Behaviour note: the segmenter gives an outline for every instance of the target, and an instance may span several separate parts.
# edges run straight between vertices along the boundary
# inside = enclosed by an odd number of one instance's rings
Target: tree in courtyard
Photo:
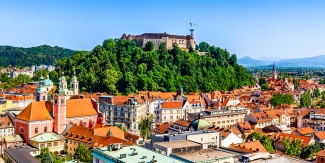
[[[74,158],[82,162],[88,163],[92,162],[91,150],[88,149],[85,145],[81,144],[76,150],[74,156]]]
[[[48,152],[46,152],[45,156],[42,161],[42,163],[53,163],[54,161],[54,160],[49,150]]]

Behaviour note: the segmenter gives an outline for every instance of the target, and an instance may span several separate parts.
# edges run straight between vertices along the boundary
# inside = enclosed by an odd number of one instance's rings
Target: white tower
[[[78,95],[78,85],[79,85],[76,75],[75,70],[74,72],[74,76],[73,76],[71,81],[70,84],[70,91],[73,92],[73,95]]]

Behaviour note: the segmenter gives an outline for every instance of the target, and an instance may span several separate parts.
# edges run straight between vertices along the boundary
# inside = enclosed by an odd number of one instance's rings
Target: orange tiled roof
[[[325,150],[322,150],[314,154],[314,156],[325,156]]]
[[[305,128],[298,128],[297,131],[302,135],[311,134],[315,132],[311,127],[307,127]]]
[[[247,133],[251,132],[252,127],[251,126],[249,122],[247,121],[243,121],[245,122],[238,122],[237,124],[243,129],[245,133]]]
[[[188,127],[191,122],[190,120],[188,120],[180,119],[176,121],[172,124],[180,125],[181,126]]]
[[[275,139],[279,140],[277,141],[282,141],[287,138],[290,139],[290,138],[294,140],[297,139],[299,139],[302,143],[303,146],[307,146],[311,140],[313,138],[308,136],[303,136],[291,134],[283,133],[282,132],[278,133],[276,136],[275,134]]]
[[[35,102],[32,102],[20,113],[15,117],[18,119],[27,121],[31,121],[48,120],[52,120],[52,118],[50,114],[49,113],[48,108],[52,108],[52,102],[48,101],[39,101]]]
[[[255,140],[257,141],[245,142],[247,143],[231,144],[229,147],[229,148],[243,151],[248,152],[246,151],[254,152],[258,152],[256,151],[263,152],[267,152],[267,151],[264,147],[260,142],[259,140]]]
[[[182,108],[183,106],[183,102],[177,102],[179,101],[175,102],[163,102],[161,108],[162,109],[177,108]]]
[[[10,127],[10,123],[12,128],[14,126],[9,117],[10,116],[1,116],[0,119],[0,124],[2,128],[9,127]],[[5,126],[2,126],[3,125]]]
[[[136,142],[140,137],[138,135],[132,134],[128,132],[124,132],[124,138],[128,140],[129,141],[134,142],[132,143],[136,143]]]
[[[84,116],[97,115],[97,112],[93,106],[92,102],[90,98],[86,98],[84,99],[76,99],[66,100],[66,117],[77,117]]]
[[[164,123],[163,123],[157,126],[155,130],[156,134],[157,133],[163,134],[167,132],[169,125],[173,123],[174,122],[166,122]]]
[[[270,121],[272,121],[272,118],[263,112],[258,112],[256,113],[251,113],[252,115],[257,121],[259,123]]]
[[[135,143],[128,141],[127,140],[118,138],[114,136],[108,136],[104,137],[101,137],[97,140],[96,141],[92,141],[92,143],[88,146],[91,147],[105,147],[111,145],[111,144],[120,143],[125,146],[125,145],[127,146],[131,145],[135,145]]]
[[[322,132],[316,132],[315,135],[317,137],[320,139],[325,139],[325,131],[320,131]]]

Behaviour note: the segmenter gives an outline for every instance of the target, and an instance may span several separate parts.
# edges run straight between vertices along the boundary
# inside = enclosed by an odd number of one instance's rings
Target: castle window
[[[55,98],[54,103],[57,104],[57,99],[56,100]]]
[[[35,134],[38,134],[38,127],[36,127],[35,130]]]
[[[44,132],[47,132],[47,127],[44,127]]]
[[[20,129],[20,133],[24,133],[24,128],[22,126]]]
[[[61,104],[64,104],[64,99],[61,99]]]

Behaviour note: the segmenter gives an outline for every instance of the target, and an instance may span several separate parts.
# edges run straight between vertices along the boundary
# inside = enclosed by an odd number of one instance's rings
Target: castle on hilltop
[[[121,38],[121,39],[128,40],[133,40],[136,42],[137,46],[141,46],[143,47],[146,43],[150,41],[153,42],[155,50],[156,49],[158,49],[161,43],[166,43],[167,49],[172,49],[172,47],[173,43],[177,43],[180,49],[184,49],[185,50],[190,48],[191,46],[194,50],[196,44],[194,38],[194,29],[191,29],[190,31],[190,35],[185,36],[181,35],[175,35],[167,34],[166,32],[162,33],[146,33],[139,35],[130,35],[132,34],[127,35],[124,33]]]

